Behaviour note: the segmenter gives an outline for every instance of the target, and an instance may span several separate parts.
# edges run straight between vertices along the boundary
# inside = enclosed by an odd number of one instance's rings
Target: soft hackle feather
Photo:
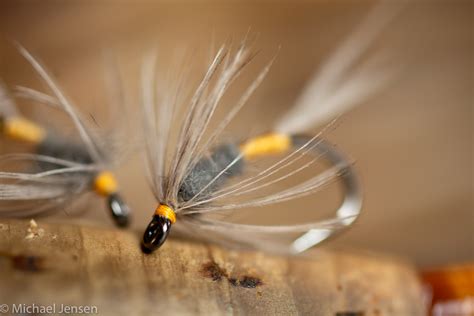
[[[382,1],[374,7],[368,15],[344,41],[339,46],[320,67],[310,80],[292,108],[276,123],[275,130],[286,133],[298,133],[327,123],[341,114],[362,103],[388,83],[393,71],[389,70],[386,65],[376,63],[388,57],[372,53],[370,57],[363,57],[378,38],[403,7],[402,3],[394,3],[387,1]]]

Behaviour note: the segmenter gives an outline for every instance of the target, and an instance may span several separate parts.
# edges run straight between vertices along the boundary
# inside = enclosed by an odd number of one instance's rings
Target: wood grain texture
[[[421,308],[421,288],[415,272],[408,264],[399,261],[365,254],[319,251],[309,258],[289,258],[272,256],[257,252],[228,251],[218,247],[172,239],[159,251],[151,255],[143,255],[138,247],[139,235],[132,232],[66,225],[40,223],[33,237],[28,231],[29,225],[28,221],[10,221],[2,220],[0,226],[0,278],[2,282],[0,294],[2,304],[48,304],[95,305],[101,315],[145,315],[160,313],[171,315],[201,314],[208,315],[232,314],[239,315],[343,315],[349,311],[357,313],[348,315],[423,315]]]

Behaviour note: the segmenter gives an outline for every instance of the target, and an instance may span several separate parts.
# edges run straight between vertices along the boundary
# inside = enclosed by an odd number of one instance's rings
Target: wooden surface
[[[392,259],[351,253],[317,251],[311,258],[292,258],[276,257],[254,252],[227,251],[214,246],[175,240],[169,240],[161,250],[151,255],[143,255],[139,248],[139,233],[74,226],[38,223],[38,227],[32,227],[28,221],[13,221],[1,220],[0,225],[0,292],[1,304],[59,304],[96,306],[100,315],[146,315],[157,312],[170,315],[202,314],[206,315],[223,314],[296,315],[422,315],[420,308],[421,289],[415,272],[409,265]]]

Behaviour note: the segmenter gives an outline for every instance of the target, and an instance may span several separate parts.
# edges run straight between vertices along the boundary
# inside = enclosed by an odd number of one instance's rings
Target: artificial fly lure
[[[378,7],[368,17],[329,59],[311,81],[296,104],[275,126],[272,132],[239,142],[220,141],[219,136],[243,106],[268,73],[271,63],[267,65],[242,94],[228,114],[212,129],[210,123],[226,91],[254,56],[244,42],[233,55],[225,44],[218,51],[199,84],[189,98],[177,102],[176,95],[181,94],[182,81],[178,83],[176,90],[158,89],[156,74],[156,57],[151,53],[145,60],[142,70],[142,99],[145,117],[145,130],[150,183],[158,204],[142,239],[142,251],[149,253],[160,247],[168,237],[172,226],[179,222],[184,231],[212,241],[231,244],[235,243],[275,252],[301,253],[352,224],[360,212],[362,203],[361,190],[351,162],[338,150],[323,137],[324,130],[315,136],[301,134],[307,129],[329,122],[351,107],[361,102],[377,90],[387,77],[370,63],[357,64],[368,48],[394,14],[387,9]],[[332,218],[322,221],[302,224],[265,226],[236,223],[216,218],[211,215],[227,214],[238,209],[271,205],[312,194],[338,179],[343,183],[344,199]],[[330,166],[301,182],[278,190],[276,185],[291,177],[312,169],[322,159]],[[283,155],[281,159],[265,168],[259,167],[257,163],[260,159],[278,154]],[[303,233],[287,246],[277,241],[276,235]],[[178,130],[175,144],[170,141],[173,130]],[[184,108],[185,114],[180,118],[177,113]],[[275,188],[270,194],[262,191]],[[233,178],[240,178],[237,182],[232,183]],[[309,162],[301,163],[304,157]]]
[[[220,240],[228,239],[268,250],[271,246],[267,240],[263,245],[252,234],[289,233],[303,231],[308,232],[294,242],[293,251],[298,252],[310,247],[335,231],[352,223],[359,213],[361,204],[360,193],[352,166],[339,151],[318,135],[313,137],[277,131],[249,139],[240,143],[227,142],[214,146],[220,133],[230,121],[268,72],[269,65],[249,87],[230,114],[212,132],[208,139],[202,138],[219,101],[229,84],[252,57],[251,52],[243,45],[233,56],[224,61],[228,53],[224,46],[220,49],[202,81],[191,99],[191,105],[180,129],[177,144],[169,162],[164,161],[171,148],[165,145],[170,133],[170,122],[176,122],[171,116],[172,111],[163,105],[156,114],[151,106],[153,98],[151,85],[143,91],[145,111],[148,120],[147,135],[156,135],[155,140],[148,148],[153,191],[159,203],[154,215],[144,234],[142,248],[146,252],[150,252],[162,245],[168,236],[171,226],[178,220],[190,229],[218,233]],[[247,225],[222,221],[205,215],[241,208],[268,205],[307,195],[318,190],[326,184],[338,178],[342,178],[345,188],[346,196],[334,219],[321,223],[280,226]],[[301,183],[283,190],[255,197],[246,198],[250,193],[254,194],[306,169],[315,164],[321,158],[331,163],[330,168]],[[285,155],[283,159],[260,171],[254,161],[275,154]],[[154,82],[148,71],[154,68],[150,60],[144,71],[144,82]],[[291,168],[297,162],[311,155],[310,161],[297,168]],[[230,179],[237,176],[244,177],[240,182],[227,185]],[[258,171],[256,175],[244,176],[248,168]],[[218,78],[214,78],[220,65],[224,66]],[[219,202],[237,197],[240,202]],[[212,79],[217,80],[213,87],[208,86]],[[157,124],[149,120],[156,117],[160,120]]]
[[[12,94],[8,91],[6,85],[0,82],[0,135],[13,140],[31,144],[35,147],[34,154],[7,154],[0,157],[0,163],[28,163],[36,166],[32,172],[26,173],[0,171],[0,216],[17,217],[23,217],[42,214],[55,210],[69,203],[86,192],[93,191],[106,199],[108,208],[113,219],[117,226],[124,227],[128,225],[130,210],[119,194],[118,185],[114,175],[110,170],[117,163],[115,155],[105,141],[99,137],[81,116],[71,102],[67,99],[47,72],[33,56],[23,48],[19,47],[20,52],[33,67],[54,94],[54,97],[29,88],[19,87]],[[13,95],[28,99],[42,106],[47,106],[64,112],[73,123],[81,138],[81,143],[62,137],[38,124],[23,117],[17,109]]]

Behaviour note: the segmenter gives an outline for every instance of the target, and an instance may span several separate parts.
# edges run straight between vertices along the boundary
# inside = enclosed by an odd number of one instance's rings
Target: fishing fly
[[[40,63],[25,48],[19,47],[19,51],[35,70],[53,93],[49,95],[29,88],[19,87],[10,92],[5,84],[0,81],[0,134],[10,139],[33,145],[35,154],[7,154],[0,157],[0,163],[25,163],[36,167],[30,172],[12,172],[0,171],[0,216],[23,217],[44,214],[61,208],[85,193],[92,191],[106,199],[108,208],[116,225],[123,228],[129,224],[130,209],[120,195],[116,178],[111,171],[118,162],[119,153],[114,151],[114,142],[119,136],[105,139],[86,121],[76,108],[65,96],[59,87]],[[81,142],[63,137],[22,116],[17,108],[14,96],[32,101],[41,106],[54,108],[66,114],[79,134]]]
[[[370,62],[360,63],[361,57],[396,12],[388,10],[386,6],[375,8],[368,17],[322,66],[290,111],[277,122],[271,132],[237,142],[223,141],[221,135],[263,80],[270,68],[271,61],[255,78],[215,128],[211,123],[226,91],[255,56],[244,41],[234,53],[226,44],[220,48],[191,96],[183,101],[175,97],[183,92],[179,88],[186,85],[179,81],[177,90],[161,88],[156,83],[156,55],[151,53],[144,61],[142,71],[142,98],[150,183],[158,204],[143,237],[142,248],[145,253],[152,252],[164,243],[174,225],[180,223],[183,230],[209,240],[225,243],[237,243],[269,251],[300,253],[310,248],[352,224],[360,213],[362,203],[361,190],[351,162],[333,145],[324,138],[325,127],[319,134],[309,136],[304,134],[305,130],[329,123],[351,107],[362,102],[386,82],[387,76]],[[344,197],[334,216],[326,220],[302,224],[269,226],[236,223],[217,218],[212,215],[235,212],[239,209],[272,205],[313,194],[338,179],[342,182]],[[308,179],[282,189],[275,188],[287,179],[312,170],[321,160],[330,164],[324,171],[312,173]],[[272,155],[280,155],[281,159],[263,168],[258,165],[258,161]],[[302,234],[288,244],[277,241],[276,236],[291,233]],[[170,140],[175,129],[177,133],[175,144]],[[184,116],[177,115],[184,108]],[[272,193],[262,192],[274,188]],[[301,164],[304,158],[310,160]]]

